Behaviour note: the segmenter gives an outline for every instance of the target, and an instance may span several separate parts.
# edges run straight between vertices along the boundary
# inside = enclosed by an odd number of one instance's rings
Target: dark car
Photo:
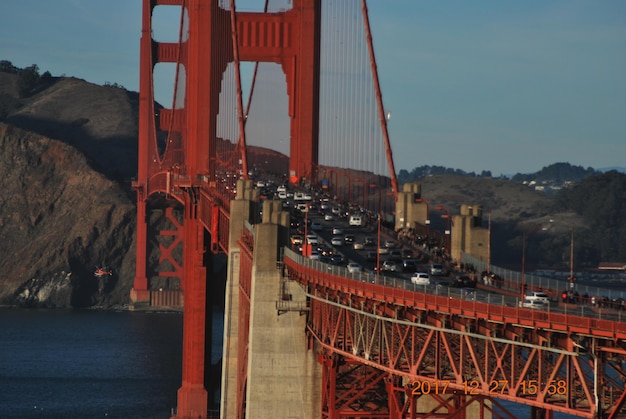
[[[344,260],[343,256],[339,254],[332,254],[330,257],[329,263],[333,265],[339,265],[343,264]]]
[[[416,272],[417,270],[417,264],[415,260],[411,259],[404,259],[402,262],[402,268],[403,272]]]
[[[466,275],[457,275],[454,279],[452,283],[452,286],[456,288],[475,288],[476,286],[476,280]]]

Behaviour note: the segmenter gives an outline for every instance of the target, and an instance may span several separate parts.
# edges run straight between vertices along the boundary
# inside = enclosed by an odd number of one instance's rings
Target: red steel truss
[[[330,274],[306,266],[300,256],[284,257],[289,276],[306,286],[311,300],[308,331],[322,347],[321,361],[324,369],[323,408],[328,417],[463,417],[467,409],[492,409],[485,399],[495,403],[504,400],[520,403],[550,412],[562,412],[583,417],[612,417],[620,411],[626,397],[623,385],[626,375],[626,324],[608,321],[458,300],[376,285]],[[350,372],[349,365],[368,366],[377,372],[361,372],[360,392],[345,383],[360,381]],[[431,399],[427,413],[420,410],[419,398],[425,395]],[[372,410],[373,399],[382,403]],[[384,412],[383,416],[375,416],[370,412]],[[371,399],[374,391],[379,397]]]

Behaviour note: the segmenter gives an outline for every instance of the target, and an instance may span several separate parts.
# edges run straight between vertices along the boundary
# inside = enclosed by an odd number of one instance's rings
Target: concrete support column
[[[307,317],[296,309],[306,304],[306,297],[299,285],[292,281],[283,282],[282,270],[277,268],[278,254],[282,240],[287,240],[287,234],[280,234],[286,228],[277,223],[264,223],[255,226],[255,245],[251,293],[247,388],[246,401],[247,417],[252,418],[297,418],[313,418],[321,416],[321,368],[317,361],[316,353],[308,348],[307,337],[305,333]],[[294,311],[286,311],[279,315],[277,309],[277,303],[285,290],[291,295],[290,304],[294,306]],[[289,219],[279,215],[273,220]],[[268,208],[264,207],[264,222]]]
[[[237,408],[238,358],[239,334],[238,322],[240,309],[239,304],[240,248],[238,242],[241,236],[245,221],[250,220],[254,201],[258,199],[258,191],[254,189],[252,181],[248,180],[240,180],[237,184],[237,199],[231,201],[230,210],[230,222],[228,263],[225,302],[221,389],[221,418],[227,418],[236,417]]]

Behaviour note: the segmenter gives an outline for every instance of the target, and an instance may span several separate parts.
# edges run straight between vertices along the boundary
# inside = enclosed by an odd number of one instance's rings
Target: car
[[[365,246],[368,247],[372,246],[376,246],[376,239],[373,237],[365,237],[364,242]]]
[[[389,253],[388,259],[391,260],[398,262],[402,261],[403,258],[401,250],[391,250]]]
[[[544,302],[543,300],[531,299],[525,298],[524,300],[520,301],[519,305],[523,308],[528,308],[532,309],[545,310],[549,308],[549,303]]]
[[[395,248],[397,245],[395,241],[393,240],[385,240],[384,245],[384,247],[389,249],[391,248]]]
[[[386,247],[382,246],[378,249],[378,253],[382,255],[388,255],[389,253],[389,249]]]
[[[290,241],[292,245],[301,245],[303,242],[303,237],[300,235],[293,235],[290,237]]]
[[[342,255],[338,254],[332,254],[329,259],[329,263],[333,265],[341,265],[344,261],[344,259]]]
[[[333,235],[341,235],[345,232],[344,231],[342,227],[335,226],[337,227],[333,227],[332,232]]]
[[[330,221],[334,220],[334,215],[332,214],[326,213],[324,216],[324,220],[326,221]]]
[[[308,255],[309,259],[318,260],[320,260],[320,255],[317,251],[313,251]]]
[[[460,288],[475,288],[476,286],[476,281],[466,275],[457,275],[454,280],[452,284],[453,287]]]
[[[355,241],[353,244],[354,251],[355,250],[363,250],[365,247],[364,243],[359,241]]]
[[[331,256],[333,253],[334,255],[333,249],[328,246],[324,244],[317,246],[317,251],[323,256]]]
[[[310,226],[311,230],[318,231],[322,230],[323,228],[322,224],[318,222],[314,221],[315,222],[312,222]]]
[[[352,226],[361,226],[363,225],[363,221],[361,217],[362,216],[355,215],[351,215],[349,221],[349,225]]]
[[[430,285],[430,277],[428,273],[422,272],[415,272],[411,277],[411,282],[416,285]]]
[[[344,240],[347,243],[354,243],[356,239],[356,237],[354,235],[345,235]]]
[[[362,269],[361,265],[355,262],[351,262],[347,264],[347,268],[349,273],[357,273],[362,271]]]
[[[399,270],[397,263],[395,261],[387,259],[387,260],[384,261],[381,268],[384,271],[395,272]]]
[[[548,294],[544,292],[530,292],[525,295],[525,300],[537,300],[545,303],[548,304],[550,303],[550,299]]]
[[[344,238],[340,236],[333,236],[331,240],[331,244],[334,246],[343,246],[344,244]]]
[[[434,263],[430,265],[429,269],[430,275],[436,276],[443,275],[444,275],[444,269],[442,264],[438,264]]]
[[[340,215],[341,211],[339,207],[333,207],[331,210],[332,214],[336,215]]]

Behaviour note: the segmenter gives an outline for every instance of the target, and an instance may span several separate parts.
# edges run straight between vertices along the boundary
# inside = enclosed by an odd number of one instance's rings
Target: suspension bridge
[[[219,271],[226,277],[224,338],[219,405],[220,417],[363,418],[470,417],[510,417],[504,402],[530,406],[534,417],[552,417],[556,412],[591,418],[625,417],[626,327],[620,320],[527,309],[434,294],[392,282],[381,276],[334,269],[290,247],[290,213],[279,199],[265,199],[253,179],[275,179],[302,193],[320,193],[367,214],[377,214],[378,230],[384,214],[393,214],[397,229],[412,223],[424,204],[418,190],[401,188],[397,183],[366,0],[291,0],[267,2],[255,11],[238,11],[234,0],[143,0],[140,61],[139,166],[133,186],[137,194],[137,263],[131,298],[134,304],[184,305],[182,378],[175,418],[211,418],[214,373],[207,364],[211,333],[208,303],[218,288]],[[153,38],[152,15],[159,7],[174,7],[179,13],[177,40],[157,40]],[[159,65],[174,66],[173,96],[170,104],[154,103],[154,70]],[[463,220],[473,221],[479,214],[468,210]]]

